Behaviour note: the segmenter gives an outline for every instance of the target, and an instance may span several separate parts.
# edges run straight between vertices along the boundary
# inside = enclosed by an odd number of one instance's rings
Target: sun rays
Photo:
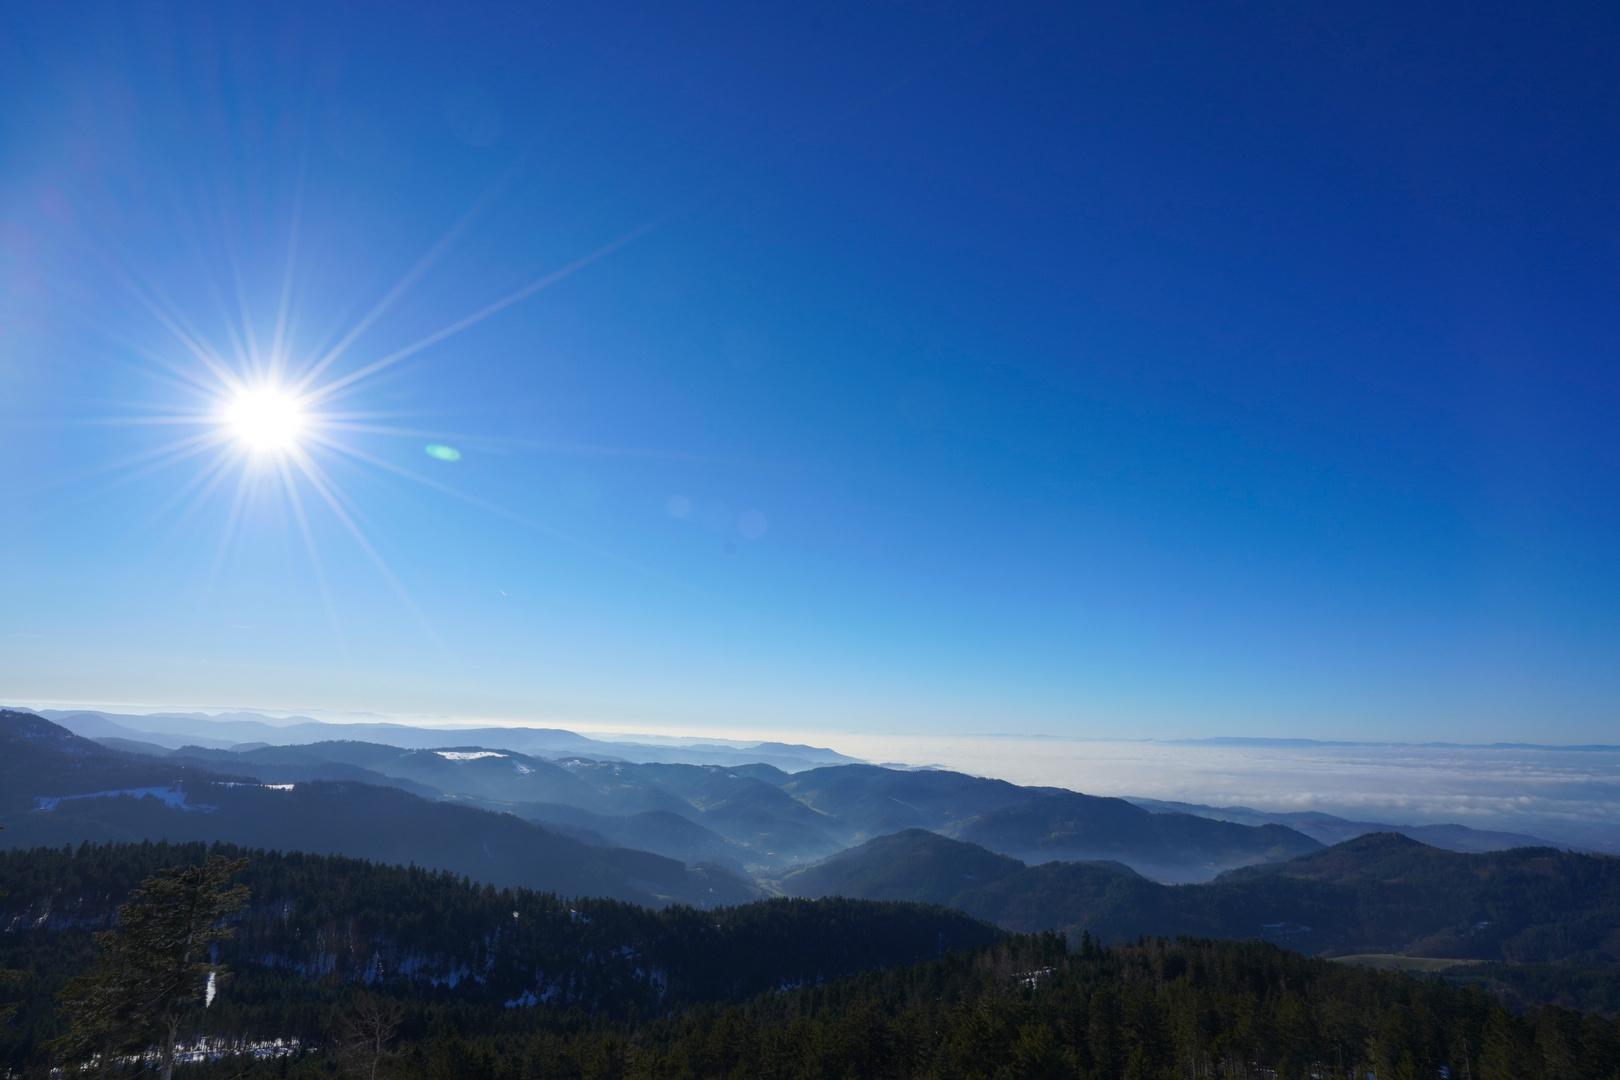
[[[658,221],[637,228],[402,347],[368,358],[363,355],[368,334],[458,239],[468,223],[464,217],[358,318],[313,348],[300,346],[297,289],[298,228],[288,229],[284,267],[264,306],[275,313],[254,326],[254,303],[235,258],[230,259],[236,295],[234,311],[212,287],[219,327],[212,336],[199,328],[203,320],[171,300],[156,282],[121,272],[117,276],[140,310],[151,316],[158,340],[124,340],[138,370],[162,388],[157,399],[108,423],[180,427],[187,430],[170,440],[95,469],[115,485],[165,472],[182,478],[157,508],[153,519],[171,518],[176,526],[193,518],[208,502],[229,500],[208,579],[215,579],[254,506],[268,496],[279,505],[303,546],[335,631],[338,620],[314,517],[325,516],[345,533],[431,635],[433,629],[368,532],[358,498],[339,481],[337,465],[398,477],[623,564],[629,562],[555,528],[421,474],[359,445],[360,437],[430,439],[428,456],[445,463],[460,458],[437,443],[444,434],[395,426],[401,412],[365,409],[365,393],[384,372],[597,262],[655,228]]]

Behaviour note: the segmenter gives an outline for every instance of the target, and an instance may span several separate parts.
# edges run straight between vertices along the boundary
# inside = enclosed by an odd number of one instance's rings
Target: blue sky
[[[1166,5],[1121,12],[1062,6],[350,5],[17,8],[0,36],[0,498],[0,695],[15,700],[307,708],[549,722],[620,730],[986,732],[1165,737],[1216,735],[1610,742],[1620,693],[1616,403],[1617,15],[1600,5],[1488,11],[1469,5]],[[237,345],[267,357],[289,279],[284,355],[293,370],[324,355],[431,252],[431,261],[322,376],[341,379],[597,252],[565,277],[357,382],[327,408],[372,431],[324,429],[342,448],[303,442],[354,530],[291,468],[302,527],[273,453],[237,460],[214,397],[183,380],[205,370],[163,317],[234,365]],[[132,463],[180,437],[216,430],[220,445],[157,470]],[[219,461],[218,484],[186,485]]]

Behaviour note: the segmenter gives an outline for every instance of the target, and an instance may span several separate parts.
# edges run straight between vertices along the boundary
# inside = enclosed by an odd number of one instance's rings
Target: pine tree
[[[216,854],[200,866],[164,868],[145,880],[119,910],[116,928],[95,935],[100,949],[94,968],[70,982],[60,996],[70,1020],[70,1030],[57,1044],[58,1057],[80,1065],[97,1060],[99,1076],[107,1076],[121,1055],[145,1052],[157,1045],[161,1080],[171,1080],[178,1030],[185,1017],[202,999],[211,975],[217,980],[222,970],[206,961],[212,944],[233,934],[219,922],[247,904],[248,888],[228,885],[230,877],[246,866],[246,859],[230,860]]]
[[[69,1019],[69,1031],[52,1044],[59,1061],[83,1067],[94,1061],[98,1077],[107,1077],[124,1055],[144,1051],[147,1045],[145,1019],[140,1015],[141,995],[139,981],[131,965],[130,951],[123,948],[115,930],[95,935],[100,949],[92,970],[69,981],[59,996]]]

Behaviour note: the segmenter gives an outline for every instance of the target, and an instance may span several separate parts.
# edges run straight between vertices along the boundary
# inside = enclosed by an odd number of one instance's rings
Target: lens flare
[[[225,420],[235,437],[253,451],[282,451],[294,446],[303,423],[303,414],[298,402],[290,395],[276,387],[262,387],[242,391],[225,411]]]
[[[121,473],[114,484],[205,458],[160,508],[160,515],[180,506],[187,516],[236,478],[236,492],[226,515],[209,581],[220,571],[229,549],[253,512],[274,504],[287,511],[303,541],[336,633],[339,622],[322,563],[319,524],[307,510],[323,507],[360,548],[432,637],[438,635],[362,528],[358,504],[342,486],[333,466],[392,474],[644,572],[655,572],[553,527],[467,493],[363,448],[363,437],[433,439],[422,448],[439,463],[461,461],[462,451],[437,440],[441,433],[380,423],[410,413],[373,411],[335,403],[364,392],[381,373],[570,276],[644,235],[659,223],[653,221],[384,356],[330,371],[455,241],[473,214],[454,225],[365,315],[317,351],[307,351],[294,335],[300,321],[295,284],[300,189],[287,245],[279,298],[268,340],[255,333],[250,295],[238,271],[239,314],[220,308],[222,331],[230,347],[221,349],[194,314],[172,304],[141,267],[115,268],[120,281],[163,333],[155,342],[138,335],[120,343],[153,366],[145,373],[184,392],[185,398],[145,414],[107,418],[108,423],[196,426],[205,429],[162,442],[95,470]],[[203,283],[214,283],[204,267]]]

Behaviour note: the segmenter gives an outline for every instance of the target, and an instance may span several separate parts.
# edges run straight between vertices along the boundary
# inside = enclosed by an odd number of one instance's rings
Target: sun
[[[304,413],[299,400],[279,387],[263,386],[241,390],[224,411],[224,419],[233,436],[251,451],[260,452],[286,451],[294,447],[304,423]]]
[[[167,334],[158,341],[125,343],[154,366],[145,373],[185,393],[185,401],[165,402],[147,414],[108,418],[106,422],[193,426],[202,428],[139,451],[104,468],[134,477],[203,459],[162,508],[184,507],[187,515],[235,478],[237,485],[210,575],[219,569],[252,504],[274,500],[297,526],[336,629],[337,620],[310,511],[317,503],[331,514],[428,629],[427,621],[357,520],[359,506],[329,468],[334,462],[356,471],[391,474],[576,545],[591,546],[552,527],[466,493],[364,448],[362,437],[408,437],[440,463],[456,463],[462,454],[442,441],[444,431],[396,426],[393,420],[412,413],[372,411],[354,403],[338,405],[366,388],[379,374],[591,265],[656,227],[658,221],[648,223],[442,327],[374,359],[348,360],[350,349],[456,238],[468,218],[457,224],[361,318],[332,341],[308,351],[295,339],[299,316],[295,285],[296,228],[288,239],[279,304],[272,319],[257,324],[274,327],[265,338],[255,332],[248,295],[242,294],[240,320],[225,310],[222,328],[231,347],[223,349],[197,328],[198,318],[143,287],[138,274],[122,275],[135,300]]]

